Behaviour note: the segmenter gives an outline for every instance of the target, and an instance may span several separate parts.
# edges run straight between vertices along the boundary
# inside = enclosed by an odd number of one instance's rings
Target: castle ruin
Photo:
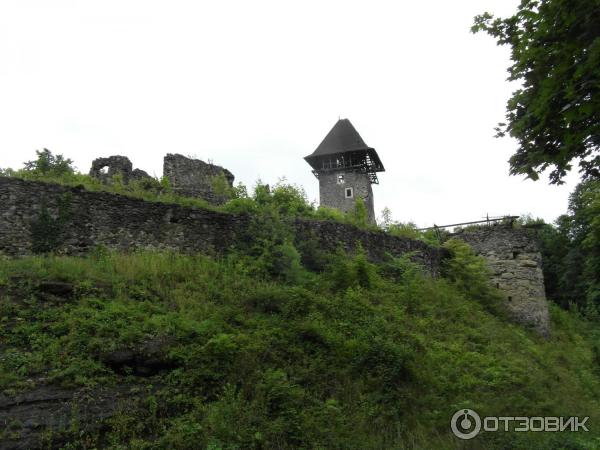
[[[221,204],[227,201],[227,196],[222,192],[218,192],[215,188],[215,179],[222,175],[227,188],[233,186],[234,176],[230,171],[222,167],[196,159],[186,157],[180,154],[167,154],[163,160],[163,174],[168,180],[174,192],[182,196],[201,198],[213,204]],[[128,184],[132,181],[137,181],[151,178],[145,171],[133,168],[132,162],[127,157],[119,155],[94,159],[89,175],[99,180],[106,185],[114,182],[117,175],[123,184]]]
[[[109,184],[113,182],[116,176],[120,176],[123,183],[128,185],[130,181],[139,180],[150,177],[146,172],[140,169],[134,169],[131,161],[126,156],[114,155],[106,158],[98,158],[93,161],[92,166],[90,170],[89,175],[99,180],[105,184]]]
[[[511,225],[499,224],[462,230],[452,235],[469,244],[475,253],[483,257],[486,261],[491,273],[491,283],[504,294],[504,302],[511,316],[517,321],[533,328],[543,336],[548,336],[550,332],[550,321],[542,268],[542,258],[535,230],[527,228],[515,228]]]
[[[253,240],[248,234],[249,220],[247,216],[145,201],[103,192],[89,192],[79,189],[0,176],[0,254],[15,256],[35,253],[33,226],[46,209],[52,221],[62,220],[60,232],[56,239],[58,253],[81,254],[98,245],[121,250],[147,248],[224,253],[241,241]],[[531,230],[502,226],[462,230],[454,236],[470,244],[475,252],[485,258],[492,272],[491,282],[503,293],[508,310],[517,321],[532,327],[546,337],[549,333],[549,316],[544,287],[541,256],[537,241]],[[321,204],[347,212],[354,210],[356,197],[364,199],[370,223],[375,223],[372,184],[378,183],[377,172],[385,170],[374,148],[368,147],[349,121],[344,118],[337,123],[313,153],[306,158],[319,182]],[[418,241],[396,237],[380,231],[365,231],[347,224],[298,219],[294,225],[298,242],[316,237],[320,248],[334,250],[340,246],[351,252],[361,246],[372,260],[382,260],[387,253],[396,256],[415,252],[415,257],[433,276],[441,271],[444,252]],[[234,175],[225,168],[178,154],[167,154],[164,158],[164,176],[168,179],[173,191],[183,196],[202,198],[214,204],[225,203],[227,197],[215,189],[214,180],[218,177],[229,187],[233,187]],[[105,183],[112,183],[118,174],[124,184],[150,177],[146,172],[135,168],[127,157],[117,155],[94,160],[89,174]]]
[[[183,196],[202,198],[214,204],[222,204],[228,199],[223,193],[215,191],[215,178],[223,175],[229,188],[233,186],[234,176],[230,171],[220,166],[209,163],[196,159],[189,158],[179,154],[168,154],[164,157],[163,170],[163,174],[169,181],[174,192]]]

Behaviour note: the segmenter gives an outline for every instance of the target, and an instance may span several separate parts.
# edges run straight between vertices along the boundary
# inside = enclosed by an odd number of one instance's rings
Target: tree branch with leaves
[[[516,90],[507,103],[506,123],[500,123],[497,129],[497,137],[509,135],[517,139],[519,147],[509,160],[511,175],[524,175],[536,181],[546,169],[551,169],[549,176],[551,184],[562,184],[565,176],[576,160],[579,164],[580,172],[584,179],[600,177],[600,0],[522,0],[515,15],[507,18],[495,18],[488,13],[477,16],[472,27],[474,33],[483,31],[494,37],[499,45],[510,45],[512,65],[508,69],[510,81],[522,81],[522,87]]]

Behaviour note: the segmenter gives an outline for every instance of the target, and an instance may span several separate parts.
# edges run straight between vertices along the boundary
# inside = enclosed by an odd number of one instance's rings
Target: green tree
[[[392,212],[389,207],[384,207],[381,213],[381,217],[378,225],[384,230],[385,230],[386,232],[393,223],[393,219]]]
[[[369,226],[369,222],[368,211],[364,199],[358,196],[355,200],[355,205],[354,210],[350,212],[351,223],[358,227],[362,228],[366,228]]]
[[[570,304],[576,304],[581,310],[593,313],[600,307],[600,180],[588,180],[579,184],[569,198],[568,212],[557,219],[554,225],[541,224],[539,234],[543,260],[544,278],[547,296],[564,308],[568,308]]]
[[[46,148],[41,151],[36,150],[37,159],[30,161],[24,163],[24,170],[35,176],[50,177],[61,177],[67,175],[71,175],[75,173],[72,160],[61,155],[53,155],[51,151]]]
[[[515,91],[507,104],[506,123],[500,123],[497,129],[499,138],[508,134],[518,140],[519,147],[509,160],[511,175],[523,174],[536,181],[541,173],[550,167],[550,184],[560,184],[574,161],[579,161],[580,171],[585,178],[600,177],[600,0],[522,0],[515,14],[507,18],[495,18],[489,13],[476,16],[472,32],[484,31],[496,39],[498,45],[510,45],[512,65],[508,68],[510,81],[522,81],[522,87]]]
[[[562,284],[565,291],[573,293],[576,301],[589,308],[593,305],[596,307],[600,306],[600,180],[592,180],[579,184],[571,195],[569,201],[569,213],[567,218],[563,218],[563,233],[567,234],[570,241],[570,249],[565,258],[566,266],[562,273]]]

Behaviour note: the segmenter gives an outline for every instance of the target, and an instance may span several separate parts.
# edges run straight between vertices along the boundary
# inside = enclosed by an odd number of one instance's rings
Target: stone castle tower
[[[384,171],[384,167],[375,149],[368,147],[354,127],[348,119],[341,119],[334,126],[314,152],[304,159],[313,167],[313,174],[319,179],[320,199],[321,205],[338,209],[344,212],[352,211],[355,206],[355,200],[359,197],[363,199],[367,208],[370,223],[375,223],[374,202],[371,184],[378,184],[377,172]]]

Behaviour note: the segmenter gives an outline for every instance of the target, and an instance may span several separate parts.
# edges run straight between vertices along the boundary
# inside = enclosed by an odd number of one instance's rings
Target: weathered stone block
[[[168,178],[173,190],[177,193],[185,196],[202,198],[212,203],[219,204],[224,203],[227,199],[220,193],[214,191],[214,178],[223,174],[229,186],[233,187],[234,175],[229,171],[220,166],[210,164],[200,160],[188,158],[179,154],[167,154],[164,159],[163,168],[163,175]]]
[[[478,254],[486,259],[494,275],[492,282],[499,284],[499,288],[505,293],[507,308],[515,319],[524,324],[531,326],[544,336],[548,336],[550,332],[550,321],[541,266],[542,259],[536,235],[534,230],[499,225],[458,232],[454,236],[467,242],[474,250]]]

